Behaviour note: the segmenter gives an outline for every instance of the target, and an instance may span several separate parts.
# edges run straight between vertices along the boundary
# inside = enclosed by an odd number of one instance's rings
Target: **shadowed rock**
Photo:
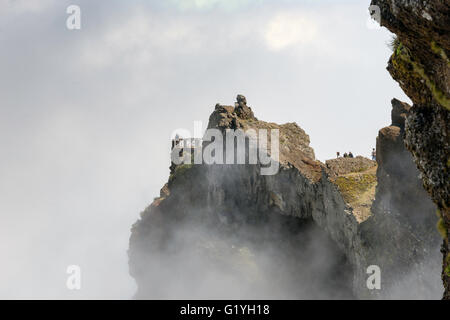
[[[405,142],[408,149],[412,154],[416,164],[421,173],[424,186],[439,209],[438,214],[442,220],[439,224],[439,229],[444,239],[442,245],[443,259],[442,278],[445,288],[444,299],[450,299],[450,251],[448,235],[450,231],[450,114],[450,6],[449,1],[437,1],[372,0],[372,5],[376,5],[380,8],[381,18],[381,25],[386,27],[397,36],[393,43],[393,53],[388,62],[388,71],[414,103],[409,113],[405,127]]]

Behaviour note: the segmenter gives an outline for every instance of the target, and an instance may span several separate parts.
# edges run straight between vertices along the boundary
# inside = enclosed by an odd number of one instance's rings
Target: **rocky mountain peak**
[[[279,160],[281,167],[287,167],[292,166],[301,171],[304,175],[312,180],[317,181],[321,176],[324,165],[315,159],[315,154],[313,149],[310,145],[310,137],[297,123],[293,122],[280,125],[275,123],[267,122],[257,119],[250,107],[247,106],[247,99],[242,95],[238,95],[235,107],[218,104],[216,104],[215,108],[209,119],[208,128],[216,128],[224,131],[227,129],[240,129],[246,131],[253,128],[257,133],[261,129],[267,130],[268,134],[268,142],[270,145],[270,131],[274,129],[279,130]]]
[[[239,117],[243,119],[250,119],[254,118],[254,115],[250,107],[247,106],[247,102],[246,97],[240,94],[236,97],[237,101],[235,104],[235,108],[234,110],[238,117]]]
[[[394,287],[399,273],[414,272],[424,289],[423,295],[428,294],[426,274],[418,269],[421,263],[429,258],[429,247],[434,244],[428,231],[436,225],[433,221],[422,221],[422,232],[416,233],[410,226],[415,220],[399,217],[407,215],[414,217],[429,209],[429,205],[416,205],[426,203],[412,180],[418,180],[416,170],[405,175],[385,175],[387,167],[380,172],[385,178],[375,195],[378,176],[375,162],[362,157],[327,161],[327,166],[315,159],[308,135],[296,123],[276,124],[256,119],[246,104],[246,99],[240,95],[234,107],[217,104],[210,117],[208,127],[221,130],[224,134],[227,129],[279,130],[280,168],[275,175],[260,175],[259,165],[179,165],[161,191],[160,197],[141,213],[141,219],[133,225],[129,248],[130,274],[138,281],[138,298],[204,298],[218,287],[230,284],[226,293],[247,298],[311,298],[388,297],[391,293],[388,285],[377,293],[366,288],[367,266],[375,263],[382,268],[384,279]],[[390,193],[395,194],[406,180],[409,184],[408,192],[415,195],[415,205],[408,207],[408,213],[401,209],[401,199],[391,200]],[[281,272],[287,279],[290,288],[274,294],[272,288],[281,286],[280,279],[271,275]],[[180,296],[172,296],[165,290],[166,286],[179,288]],[[395,163],[396,153],[386,153],[385,163]],[[318,259],[322,262],[316,265],[310,262]],[[309,286],[312,290],[304,291],[304,286]],[[181,282],[174,280],[174,273]],[[274,260],[282,263],[266,263]],[[230,297],[218,294],[218,298]]]

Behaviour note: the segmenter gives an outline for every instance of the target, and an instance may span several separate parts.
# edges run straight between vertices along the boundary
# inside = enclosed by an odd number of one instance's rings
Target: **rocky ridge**
[[[208,128],[229,129],[280,129],[280,170],[275,176],[261,176],[258,165],[179,165],[158,198],[141,214],[141,219],[134,224],[130,241],[130,272],[139,285],[138,298],[159,297],[174,297],[168,292],[163,292],[158,279],[164,278],[164,273],[179,274],[179,280],[189,283],[189,279],[204,279],[204,273],[220,270],[220,276],[214,275],[214,279],[230,278],[229,294],[235,297],[238,293],[233,290],[246,283],[252,289],[245,297],[259,297],[258,293],[265,292],[258,286],[274,287],[273,281],[282,281],[266,276],[274,271],[262,257],[267,248],[285,263],[285,273],[294,275],[284,291],[279,293],[279,297],[290,298],[382,297],[397,296],[390,288],[397,286],[398,273],[407,274],[416,271],[418,281],[427,282],[421,263],[429,257],[433,241],[413,229],[408,217],[398,218],[409,214],[387,201],[388,193],[377,192],[384,189],[389,190],[404,182],[404,176],[397,176],[385,186],[378,185],[375,196],[375,164],[370,160],[361,158],[332,160],[325,165],[316,160],[307,134],[295,123],[281,125],[257,120],[244,97],[239,95],[235,107],[217,104],[210,117]],[[383,290],[368,290],[366,283],[366,268],[374,263],[383,269]],[[306,262],[323,259],[328,256],[334,258],[313,268]],[[203,285],[212,293],[221,280],[212,280]],[[326,288],[319,289],[323,284],[311,285],[311,278],[326,279]],[[324,246],[311,251],[312,257],[304,255],[316,241]],[[384,154],[385,142],[380,139],[377,152]],[[201,272],[194,261],[200,261],[208,267]],[[189,292],[189,297],[202,296],[202,290]],[[387,160],[379,162],[378,172],[384,171]],[[407,176],[417,180],[417,168]],[[371,206],[373,198],[377,204],[389,204],[388,210],[381,205]],[[330,274],[341,274],[338,284],[336,278],[329,279]],[[298,289],[312,286],[307,295]],[[179,266],[179,257],[183,258],[183,268]],[[394,112],[393,122],[397,121],[398,112]],[[387,152],[387,159],[396,156]],[[423,200],[423,195],[417,194],[419,200]],[[362,194],[367,198],[359,202]],[[431,223],[426,221],[425,231]],[[191,257],[184,257],[187,251]],[[307,235],[309,240],[302,239]]]

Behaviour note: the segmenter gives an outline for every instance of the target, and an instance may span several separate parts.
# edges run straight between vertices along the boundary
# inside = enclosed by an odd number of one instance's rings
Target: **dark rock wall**
[[[429,237],[435,241],[438,237],[435,227],[437,220],[435,213],[436,207],[422,186],[422,182],[420,178],[420,173],[415,164],[412,155],[406,148],[404,143],[405,133],[405,121],[411,109],[409,105],[394,99],[392,101],[392,124],[380,130],[377,140],[377,159],[378,167],[377,175],[378,179],[377,200],[381,199],[388,199],[384,202],[376,201],[373,206],[381,208],[385,207],[397,212],[399,219],[408,223],[423,237]]]
[[[405,133],[405,142],[408,149],[413,155],[416,164],[422,174],[423,185],[428,192],[439,209],[438,213],[442,219],[439,225],[440,232],[444,238],[442,246],[443,259],[442,278],[445,288],[444,299],[450,299],[450,253],[448,236],[450,225],[449,193],[450,149],[449,145],[450,103],[450,1],[433,0],[429,1],[372,0],[372,5],[380,6],[381,16],[381,25],[386,27],[397,36],[393,44],[393,53],[388,64],[388,71],[414,103],[406,120]]]
[[[383,243],[380,249],[378,257],[384,270],[389,270],[385,274],[384,280],[389,290],[395,293],[386,292],[388,297],[401,298],[437,298],[442,292],[442,288],[439,282],[438,271],[440,267],[439,256],[439,248],[440,238],[436,230],[437,216],[435,215],[436,207],[422,186],[419,171],[416,167],[413,158],[404,145],[405,125],[405,120],[412,108],[407,104],[394,99],[392,103],[392,124],[380,130],[377,139],[377,177],[378,181],[375,200],[372,205],[373,219],[377,227],[367,230],[367,234],[373,237],[370,241],[372,246],[376,246],[379,242]],[[395,292],[401,289],[404,293]]]

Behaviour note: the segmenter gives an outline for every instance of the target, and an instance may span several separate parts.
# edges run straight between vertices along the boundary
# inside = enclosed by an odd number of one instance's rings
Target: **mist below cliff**
[[[140,289],[135,297],[140,298],[167,299],[348,299],[353,297],[351,288],[352,270],[344,255],[332,240],[312,222],[291,217],[283,217],[274,215],[269,223],[254,227],[242,228],[236,233],[231,234],[189,223],[178,226],[173,234],[167,239],[160,251],[154,254],[145,263],[147,276],[139,279]]]

